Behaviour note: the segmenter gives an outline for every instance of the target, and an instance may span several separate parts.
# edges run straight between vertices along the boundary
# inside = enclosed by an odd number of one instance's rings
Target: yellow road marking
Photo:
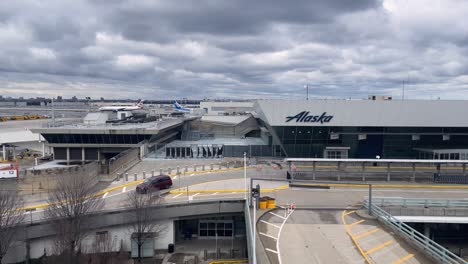
[[[468,185],[429,185],[397,184],[372,184],[373,189],[374,188],[390,188],[413,189],[468,189]],[[347,184],[345,183],[341,184],[329,183],[331,184],[321,183],[312,183],[310,184],[302,184],[300,185],[309,186],[315,186],[332,187],[355,188],[369,188],[367,184]]]
[[[105,189],[95,193],[94,196],[99,196],[103,195],[107,192],[111,192],[116,190],[135,185],[142,183],[145,180],[142,179],[130,182],[120,185]],[[242,168],[231,168],[229,169],[214,170],[210,170],[191,172],[194,174],[203,174],[209,172],[223,172],[234,171],[244,169]],[[47,202],[42,204],[32,205],[23,207],[18,209],[19,210],[36,209],[40,209],[50,206]],[[177,175],[175,174],[169,174],[169,176],[173,177]],[[254,169],[252,168],[246,168],[249,169]],[[287,188],[283,188],[281,189],[285,189]]]
[[[374,233],[380,230],[380,229],[376,227],[377,228],[374,228],[368,231],[355,236],[353,237],[356,239],[358,239]]]
[[[388,241],[387,241],[365,252],[366,255],[368,255],[387,246],[393,243],[394,241],[395,240],[390,240]]]
[[[352,227],[353,226],[361,223],[365,221],[364,219],[357,221],[347,225],[348,227]]]
[[[411,258],[414,257],[414,254],[409,254],[406,256],[401,258],[394,262],[391,263],[393,264],[398,264],[402,263]]]
[[[208,263],[211,264],[222,264],[239,263],[248,263],[248,260],[247,259],[244,259],[240,260],[218,260],[210,262]]]
[[[348,212],[344,215],[348,215],[356,212],[356,210],[354,210],[352,211]]]
[[[186,188],[180,188],[173,190],[169,191],[170,194],[189,193],[217,193],[215,192],[222,193],[243,193],[247,190],[243,189],[217,189],[197,190],[188,190],[187,192]],[[264,188],[260,190],[263,192],[273,192],[286,189],[290,187],[288,185],[284,185],[276,188]]]
[[[345,227],[346,231],[348,235],[351,239],[358,249],[360,253],[365,260],[367,264],[372,264],[372,263],[368,257],[364,252],[360,245],[356,240],[351,233],[349,229],[349,227],[346,222],[345,219],[346,210],[345,209],[342,213],[342,222]]]
[[[320,169],[337,168],[337,166],[329,165],[316,165],[315,167],[316,169]],[[367,166],[366,165],[365,170],[370,169],[382,169],[387,170],[387,166]],[[436,171],[436,166],[432,167],[422,166],[416,166],[415,168],[416,170],[421,169],[432,170]],[[402,166],[391,166],[390,169],[407,169],[412,170],[412,166],[406,166],[408,167]],[[441,167],[442,170],[462,170],[462,169],[461,165],[460,167]],[[357,169],[362,170],[362,166],[346,166],[346,168],[353,168]],[[309,165],[306,165],[302,166],[296,166],[296,168],[312,168],[314,167]]]

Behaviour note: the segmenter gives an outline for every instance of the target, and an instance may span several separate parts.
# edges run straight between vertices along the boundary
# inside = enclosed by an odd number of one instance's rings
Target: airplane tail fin
[[[140,107],[141,108],[142,108],[144,104],[144,100],[141,99],[140,98],[136,104],[136,106]]]
[[[179,109],[183,108],[178,104],[178,102],[174,100],[173,106],[175,107],[173,108]]]

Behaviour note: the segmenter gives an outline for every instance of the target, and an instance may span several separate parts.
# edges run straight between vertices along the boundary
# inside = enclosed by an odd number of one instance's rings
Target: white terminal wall
[[[264,121],[268,122],[272,126],[344,126],[355,127],[359,126],[378,127],[468,127],[468,120],[465,116],[468,111],[468,101],[456,100],[435,100],[431,101],[417,100],[388,100],[384,101],[362,100],[258,100],[255,105],[256,111]],[[301,122],[292,121],[286,122],[288,116],[294,116],[303,111],[308,111],[310,115],[320,115],[325,112],[333,117],[330,122],[325,123]]]

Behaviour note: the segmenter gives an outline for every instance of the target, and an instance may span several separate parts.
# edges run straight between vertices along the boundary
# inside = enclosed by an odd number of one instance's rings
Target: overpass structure
[[[429,199],[399,198],[387,198],[381,197],[364,201],[364,207],[370,210],[372,215],[384,224],[389,227],[401,236],[437,260],[442,263],[468,263],[467,261],[430,238],[431,234],[430,228],[426,223],[436,223],[440,221],[444,223],[465,224],[468,217],[462,216],[437,216],[431,215],[427,216],[394,216],[387,211],[393,211],[389,208],[394,208],[399,206],[404,207],[411,207],[410,211],[415,208],[423,208],[423,211],[435,213],[436,214],[441,212],[441,210],[428,210],[431,206],[440,209],[448,208],[452,210],[460,209],[465,214],[468,206],[468,200]],[[424,234],[419,232],[407,223],[416,223],[424,223]]]
[[[203,237],[203,230],[198,229],[205,223],[210,225],[215,222],[215,227],[219,227],[219,223],[230,223],[228,231],[224,230],[220,236],[229,235],[229,247],[231,247],[231,240],[240,239],[250,245],[252,233],[244,230],[252,230],[250,216],[244,199],[224,199],[222,200],[211,200],[184,202],[175,202],[159,205],[149,208],[149,214],[156,223],[163,228],[155,242],[155,249],[167,249],[169,244],[173,244],[177,247],[178,243],[187,243],[180,238],[188,227],[193,229],[193,243],[198,243],[199,239],[214,239],[210,237]],[[52,254],[53,238],[57,233],[53,219],[34,221],[24,225],[16,235],[16,245],[10,249],[4,259],[6,263],[19,262],[24,261],[28,255],[35,259],[47,252]],[[118,237],[126,248],[130,248],[130,235],[129,226],[136,221],[132,208],[120,208],[116,209],[99,211],[84,218],[87,228],[86,232],[90,234],[106,232],[112,237]],[[93,240],[83,240],[83,247],[92,246]],[[250,255],[252,251],[248,249],[243,249],[239,251],[246,251]],[[245,225],[245,228],[240,228]]]
[[[288,169],[290,174],[293,179],[311,180],[319,180],[324,179],[340,181],[387,181],[430,182],[457,184],[468,184],[467,169],[468,160],[448,160],[426,159],[334,159],[312,158],[286,158],[285,161],[288,165]]]

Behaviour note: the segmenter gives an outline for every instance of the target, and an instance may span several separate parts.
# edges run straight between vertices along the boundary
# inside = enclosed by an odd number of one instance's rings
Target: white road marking
[[[277,238],[267,234],[260,232],[259,233],[259,234],[273,239],[276,240]]]
[[[278,252],[274,250],[267,248],[264,249],[273,253],[278,254]]]
[[[212,194],[210,195],[216,195],[220,192],[216,192]]]
[[[106,198],[109,193],[110,192],[106,192],[103,196],[102,198],[104,198],[102,199]]]
[[[282,219],[284,219],[286,218],[273,212],[268,212],[271,214]]]
[[[177,176],[175,176],[172,178],[173,180],[177,179]]]
[[[188,176],[192,176],[196,174],[191,174]]]
[[[196,196],[200,195],[200,193],[197,193],[193,195],[192,194],[192,198]]]
[[[233,192],[230,194],[236,194],[238,192]]]
[[[182,195],[182,193],[178,194],[172,197],[170,197],[174,199]]]
[[[126,192],[126,187],[127,186],[123,187],[122,192],[122,193]]]
[[[291,216],[294,211],[294,209],[290,211],[290,212],[286,217],[280,227],[278,233],[278,237],[276,241],[276,243],[278,258],[279,264],[283,264],[282,263],[280,252],[280,248],[279,243],[282,230],[282,229],[284,226],[289,217]]]
[[[282,228],[280,226],[270,223],[264,220],[260,220],[260,222],[262,222],[266,224],[270,225],[279,229]]]

